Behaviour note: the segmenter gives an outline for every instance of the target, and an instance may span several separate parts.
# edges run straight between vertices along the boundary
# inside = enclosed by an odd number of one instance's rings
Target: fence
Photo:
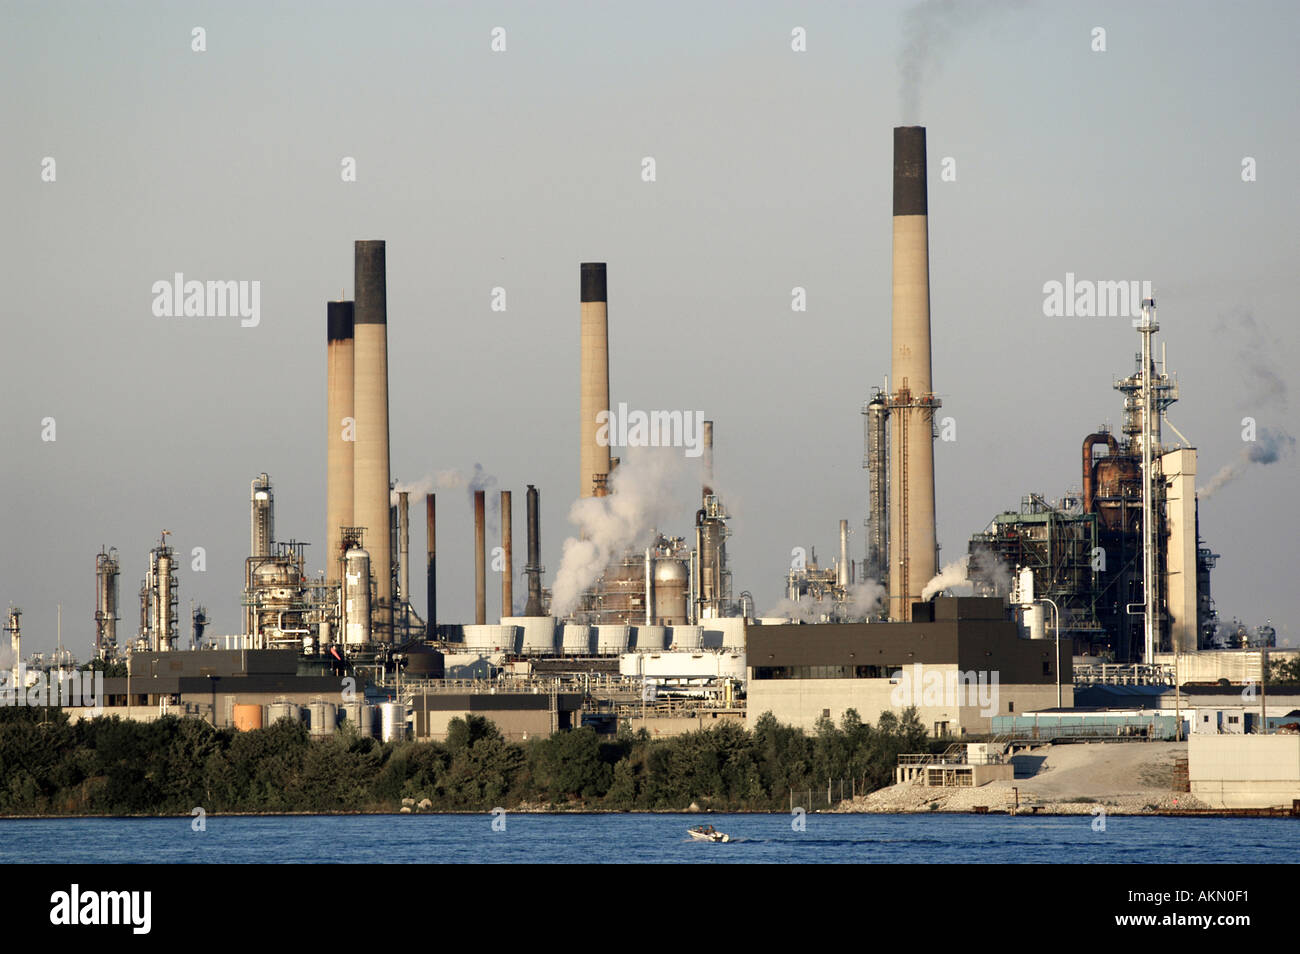
[[[828,779],[825,785],[812,788],[789,789],[789,811],[801,808],[808,812],[823,811],[833,807],[841,802],[850,800],[869,791],[864,778]]]

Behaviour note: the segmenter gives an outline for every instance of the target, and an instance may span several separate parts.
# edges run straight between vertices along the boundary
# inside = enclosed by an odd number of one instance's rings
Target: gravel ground
[[[1208,807],[1187,793],[1170,790],[1175,757],[1186,757],[1187,744],[1174,742],[1134,743],[1081,743],[1043,746],[1023,751],[1012,760],[1017,772],[1015,781],[999,780],[977,788],[936,788],[913,783],[895,785],[843,804],[837,811],[892,813],[940,811],[967,812],[980,805],[992,811],[1011,810],[1016,803],[1015,789],[1019,790],[1020,812],[1027,812],[1037,805],[1040,812],[1060,814],[1094,814],[1100,805],[1109,814],[1145,814],[1164,810]]]

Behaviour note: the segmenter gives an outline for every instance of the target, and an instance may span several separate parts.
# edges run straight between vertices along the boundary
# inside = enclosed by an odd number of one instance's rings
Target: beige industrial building
[[[747,721],[750,726],[767,711],[780,722],[812,731],[823,716],[838,724],[848,710],[855,710],[863,720],[875,724],[883,713],[915,707],[922,723],[934,737],[990,733],[994,715],[1012,715],[1058,705],[1056,641],[1048,639],[1024,639],[1000,598],[942,598],[912,606],[911,623],[875,623],[753,626],[748,629],[748,682]],[[1068,649],[1061,650],[1059,695],[1063,706],[1073,706],[1071,658]]]
[[[1300,799],[1300,734],[1260,735],[1196,734],[1189,738],[1189,779],[1192,794],[1211,808],[1240,809],[1289,808]]]

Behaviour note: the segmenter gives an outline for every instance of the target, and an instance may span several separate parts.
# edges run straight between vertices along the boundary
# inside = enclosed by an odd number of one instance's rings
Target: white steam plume
[[[808,599],[797,601],[785,598],[761,615],[765,617],[785,617],[801,623],[816,623],[829,618],[834,618],[839,608],[833,599]],[[849,586],[844,611],[847,620],[867,619],[877,613],[887,595],[886,588],[874,581],[866,581]]]
[[[932,596],[944,590],[960,590],[962,595],[970,595],[974,589],[968,574],[969,554],[965,554],[958,560],[944,566],[939,573],[926,584],[921,593],[921,601],[927,601]]]
[[[563,618],[575,608],[582,594],[601,574],[610,562],[631,548],[648,545],[654,528],[664,526],[683,508],[683,501],[692,501],[699,492],[696,484],[683,479],[696,476],[696,470],[688,465],[679,448],[631,447],[626,449],[610,480],[610,493],[604,497],[581,498],[573,504],[568,518],[580,529],[580,538],[569,537],[564,543],[561,563],[553,585],[552,614]]]

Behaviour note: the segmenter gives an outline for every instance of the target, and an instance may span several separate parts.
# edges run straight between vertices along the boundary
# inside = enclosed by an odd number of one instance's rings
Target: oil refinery
[[[644,527],[613,544],[587,525],[565,547],[565,562],[595,564],[585,575],[542,565],[540,487],[470,491],[474,540],[442,542],[443,561],[473,561],[474,619],[448,620],[438,610],[437,494],[424,493],[426,602],[411,601],[412,491],[392,478],[386,241],[361,239],[354,244],[353,299],[325,302],[325,456],[324,571],[309,571],[304,540],[277,536],[276,501],[294,493],[263,471],[252,477],[248,497],[250,532],[243,582],[221,598],[239,604],[240,631],[211,634],[207,608],[191,601],[188,634],[183,631],[176,555],[165,528],[141,562],[140,619],[134,635],[120,634],[119,578],[137,557],[105,546],[95,555],[95,610],[85,649],[104,664],[128,662],[126,673],[106,680],[108,709],[135,718],[168,711],[241,727],[306,717],[318,736],[350,721],[390,737],[438,738],[457,712],[484,711],[517,736],[586,724],[610,731],[620,723],[668,734],[723,720],[742,723],[765,711],[803,727],[853,709],[871,718],[890,708],[888,694],[906,667],[921,662],[958,671],[980,646],[979,669],[1002,673],[1002,698],[1017,712],[1071,705],[1075,692],[1098,680],[1162,686],[1237,675],[1243,650],[1268,649],[1276,641],[1272,627],[1223,626],[1210,593],[1217,556],[1199,533],[1196,449],[1168,419],[1180,387],[1166,366],[1153,299],[1142,301],[1134,369],[1114,382],[1123,412],[1119,431],[1081,423],[1080,486],[1052,499],[1031,492],[969,539],[964,558],[944,568],[939,555],[935,481],[938,398],[932,378],[926,129],[908,125],[893,130],[892,311],[889,373],[863,406],[865,479],[860,500],[842,500],[843,512],[864,514],[861,552],[852,552],[849,517],[839,520],[837,555],[819,563],[815,548],[796,548],[778,609],[761,615],[751,594],[758,581],[734,582],[729,553],[746,544],[714,482],[715,421],[704,420],[693,525]],[[632,465],[611,453],[610,305],[611,275],[604,262],[582,262],[578,270],[578,489],[574,512],[646,521],[624,479]],[[923,721],[936,736],[988,731],[994,713],[923,706]],[[523,490],[526,543],[517,568],[513,538],[515,491]],[[21,656],[22,610],[11,608],[7,624],[16,673]],[[31,671],[72,668],[61,638],[59,654],[31,659]],[[500,600],[489,599],[489,557],[501,583]],[[339,700],[340,678],[363,694]],[[489,513],[500,530],[500,542],[488,539]]]

